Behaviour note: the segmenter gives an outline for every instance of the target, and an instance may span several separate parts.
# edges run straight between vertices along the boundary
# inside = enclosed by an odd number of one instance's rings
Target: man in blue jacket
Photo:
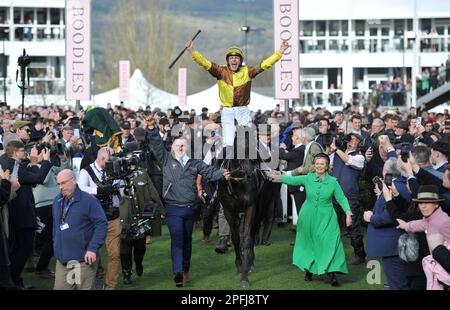
[[[71,170],[66,169],[61,171],[57,177],[57,182],[62,192],[54,199],[53,206],[53,221],[54,253],[57,260],[56,264],[55,283],[54,290],[62,290],[81,289],[88,290],[94,287],[99,251],[105,240],[108,228],[107,220],[104,212],[98,200],[93,196],[79,189],[75,175]]]
[[[171,245],[172,267],[174,275],[174,280],[177,287],[182,287],[184,283],[190,282],[189,275],[190,263],[192,247],[192,234],[194,223],[199,213],[199,208],[196,184],[197,176],[200,175],[208,181],[217,181],[224,178],[228,180],[231,176],[227,170],[213,167],[206,164],[200,159],[192,159],[187,156],[187,149],[188,143],[186,139],[182,137],[174,139],[172,146],[172,152],[168,152],[157,128],[151,128],[148,132],[148,141],[152,151],[163,168],[163,197],[165,205],[166,219],[171,238]]]

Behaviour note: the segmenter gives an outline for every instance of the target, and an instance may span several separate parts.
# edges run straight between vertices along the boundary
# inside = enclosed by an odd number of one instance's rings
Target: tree
[[[175,93],[177,89],[177,70],[168,70],[169,58],[176,53],[174,42],[178,42],[180,30],[178,25],[171,23],[167,8],[171,1],[154,0],[134,1],[119,0],[116,8],[107,17],[103,34],[101,38],[102,56],[96,64],[100,67],[96,71],[102,74],[94,74],[95,84],[101,84],[103,89],[110,89],[118,86],[118,60],[130,60],[132,71],[138,68],[142,70],[145,77],[154,85],[169,92]]]

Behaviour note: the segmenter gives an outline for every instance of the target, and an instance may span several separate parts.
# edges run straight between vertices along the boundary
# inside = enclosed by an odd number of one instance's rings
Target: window
[[[389,27],[382,27],[381,30],[381,35],[384,36],[389,36]]]
[[[315,89],[323,89],[323,81],[315,81]]]
[[[0,24],[6,24],[7,22],[7,16],[8,8],[2,7],[0,7]]]
[[[413,29],[413,21],[410,19],[408,19],[407,22],[407,31],[412,31]]]
[[[404,34],[404,20],[395,20],[394,23],[394,33],[399,36]]]
[[[419,21],[420,23],[420,28],[423,33],[428,34],[431,32],[431,19],[423,19]]]
[[[19,24],[23,23],[22,19],[21,18],[21,8],[14,8],[14,22],[15,24]]]
[[[338,36],[339,33],[340,23],[339,21],[329,21],[329,35],[332,36]]]
[[[377,36],[378,31],[378,27],[371,27],[369,31],[370,36]]]
[[[300,25],[301,33],[300,31],[300,36],[312,36],[313,30],[313,22],[311,21],[302,21]]]
[[[347,20],[343,20],[342,23],[342,35],[344,36],[348,36],[348,22]]]
[[[46,24],[47,20],[47,9],[45,8],[38,8],[37,11],[37,23],[40,24]]]
[[[339,47],[338,40],[330,40],[329,43],[329,50],[333,50],[338,51],[339,49]]]
[[[51,8],[50,11],[50,21],[52,25],[59,25],[60,23],[60,9],[56,8]]]
[[[26,9],[25,11],[24,9],[24,22],[28,24],[29,23],[33,23],[34,21],[34,14],[33,10]]]
[[[319,36],[325,36],[326,26],[326,22],[324,21],[316,21],[316,35]]]
[[[364,20],[356,20],[355,23],[355,35],[358,36],[364,36],[365,31],[366,21]]]
[[[316,50],[318,51],[322,51],[325,50],[325,40],[317,40]]]
[[[436,29],[437,34],[440,35],[444,35],[444,27],[442,26],[437,26]]]

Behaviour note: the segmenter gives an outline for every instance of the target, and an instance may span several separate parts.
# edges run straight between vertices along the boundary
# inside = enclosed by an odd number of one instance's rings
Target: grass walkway
[[[304,273],[291,263],[293,247],[289,245],[294,239],[294,234],[286,227],[278,227],[274,225],[271,238],[272,246],[255,246],[255,264],[256,270],[249,275],[251,283],[250,290],[327,290],[331,289],[352,290],[383,290],[386,282],[383,273],[381,284],[369,285],[366,280],[367,273],[371,270],[364,265],[356,266],[349,266],[350,273],[346,275],[338,275],[341,286],[337,288],[333,288],[321,278],[316,276],[312,282],[304,282]],[[200,241],[202,237],[201,229],[194,229],[192,259],[190,272],[191,280],[190,284],[178,290],[204,289],[209,290],[241,290],[235,274],[234,259],[234,251],[230,251],[224,255],[215,254],[214,249],[217,244],[216,230],[213,230],[211,241],[205,245]],[[148,245],[144,261],[144,275],[140,278],[134,275],[132,285],[122,285],[122,274],[119,275],[119,289],[142,290],[169,290],[176,289],[171,272],[170,245],[170,240],[166,225],[164,226],[162,236],[154,239],[152,244]],[[39,289],[53,289],[53,280],[41,280],[29,273],[23,273],[25,284],[30,284]],[[353,252],[348,237],[343,239],[348,262],[352,258]],[[106,262],[105,254],[102,250],[102,256]],[[54,269],[54,260],[50,265]]]

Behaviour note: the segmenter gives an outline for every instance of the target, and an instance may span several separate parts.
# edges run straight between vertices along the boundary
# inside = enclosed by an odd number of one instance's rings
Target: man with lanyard
[[[99,254],[99,250],[104,242],[108,228],[107,220],[98,200],[91,195],[80,190],[78,186],[74,173],[70,170],[66,169],[61,171],[57,177],[57,182],[62,192],[54,199],[53,208],[54,253],[57,260],[56,264],[55,281],[54,290],[63,290],[82,289],[89,290],[93,288],[97,266],[97,258]],[[74,273],[75,269],[79,271],[78,275],[71,281],[70,273]]]
[[[111,290],[116,288],[118,282],[118,278],[120,259],[120,240],[121,228],[118,193],[114,184],[106,184],[106,175],[105,170],[106,162],[109,158],[111,149],[105,148],[101,148],[98,152],[96,161],[80,171],[78,183],[81,190],[96,196],[100,201],[105,212],[108,223],[108,231],[105,244],[108,256],[108,265],[105,280],[105,289]]]
[[[288,42],[284,41],[281,45],[279,50],[275,52],[272,56],[264,60],[257,66],[247,66],[243,65],[244,59],[244,52],[239,48],[234,46],[229,48],[225,54],[227,66],[220,66],[204,58],[198,51],[194,51],[192,40],[186,43],[186,47],[195,62],[206,70],[218,80],[219,94],[222,109],[221,114],[221,119],[224,137],[223,142],[224,151],[228,149],[225,153],[231,153],[236,129],[235,124],[235,118],[239,126],[246,126],[248,127],[252,125],[252,120],[248,104],[250,103],[251,85],[252,79],[264,71],[272,67],[276,62],[280,60],[285,50],[289,47]],[[224,154],[223,158],[230,156]]]

